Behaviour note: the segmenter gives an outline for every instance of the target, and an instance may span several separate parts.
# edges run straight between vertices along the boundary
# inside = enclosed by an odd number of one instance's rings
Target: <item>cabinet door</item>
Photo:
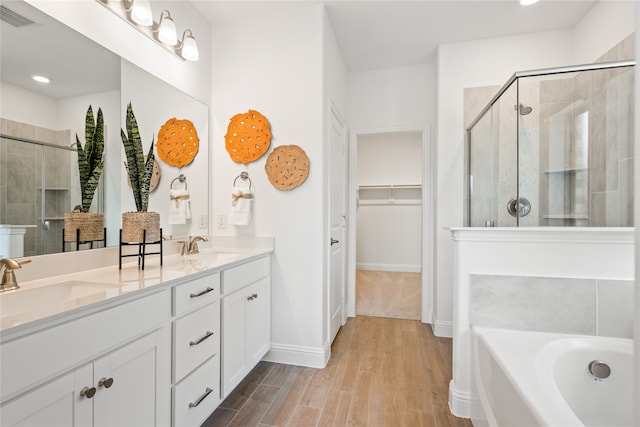
[[[91,388],[93,380],[93,365],[87,365],[41,386],[6,404],[0,408],[0,426],[19,426],[23,427],[32,426],[92,426],[92,399],[79,393],[84,387]]]
[[[129,427],[140,426],[153,426],[159,424],[156,420],[156,399],[158,379],[156,365],[159,358],[161,349],[159,333],[154,333],[137,340],[119,349],[96,361],[94,365],[94,380],[97,391],[94,399],[94,426],[125,426]]]
[[[250,287],[247,292],[248,293],[247,304],[247,324],[246,328],[247,334],[247,352],[248,370],[252,369],[262,358],[266,354],[270,347],[271,318],[270,317],[270,278],[264,278]]]
[[[247,352],[246,345],[246,320],[247,296],[249,296],[244,289],[223,297],[223,333],[222,352],[223,356],[222,365],[223,374],[222,387],[223,398],[227,396],[233,389],[244,377],[248,371],[246,356]]]

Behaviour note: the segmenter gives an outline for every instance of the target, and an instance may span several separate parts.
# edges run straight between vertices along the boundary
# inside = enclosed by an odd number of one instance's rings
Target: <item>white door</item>
[[[344,134],[344,126],[339,113],[332,104],[331,113],[331,149],[330,166],[331,170],[330,177],[330,224],[331,228],[330,247],[330,278],[329,294],[330,340],[333,341],[345,319],[346,287],[345,267],[346,209],[345,197],[347,185],[346,172],[346,150]]]

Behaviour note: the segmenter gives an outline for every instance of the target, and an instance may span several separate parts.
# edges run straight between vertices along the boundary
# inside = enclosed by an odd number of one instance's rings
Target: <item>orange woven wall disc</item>
[[[191,121],[185,119],[179,120],[175,118],[171,118],[162,126],[158,132],[158,140],[156,144],[158,157],[166,163],[172,166],[179,167],[185,166],[191,163],[197,154],[199,147],[199,139],[195,128]]]
[[[271,136],[269,123],[263,115],[257,111],[253,110],[249,110],[248,112],[234,115],[230,120],[225,138],[227,152],[235,162],[246,164],[256,160],[262,156],[268,149],[270,145]]]

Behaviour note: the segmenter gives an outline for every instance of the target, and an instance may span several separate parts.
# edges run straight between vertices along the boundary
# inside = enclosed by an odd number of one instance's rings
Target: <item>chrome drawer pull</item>
[[[206,289],[200,292],[194,294],[194,293],[189,294],[190,298],[196,298],[204,295],[212,291],[214,291],[214,288],[208,287]]]
[[[258,294],[256,293],[253,294],[247,297],[248,302],[249,301],[253,301],[253,300],[258,298]]]
[[[215,333],[207,330],[207,333],[202,337],[195,341],[190,341],[189,344],[190,346],[194,346],[199,344],[210,337]]]
[[[205,393],[194,402],[189,403],[189,408],[194,408],[198,406],[213,390],[213,389],[207,387]]]

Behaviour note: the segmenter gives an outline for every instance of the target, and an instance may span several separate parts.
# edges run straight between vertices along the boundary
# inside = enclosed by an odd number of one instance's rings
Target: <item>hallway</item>
[[[338,334],[332,348],[332,355],[325,369],[317,369],[263,362],[258,365],[203,425],[203,427],[234,426],[373,426],[384,427],[388,426],[471,427],[471,421],[451,416],[448,407],[448,385],[451,374],[451,359],[452,343],[450,339],[434,337],[430,327],[417,321],[377,317],[358,316],[347,321]]]

